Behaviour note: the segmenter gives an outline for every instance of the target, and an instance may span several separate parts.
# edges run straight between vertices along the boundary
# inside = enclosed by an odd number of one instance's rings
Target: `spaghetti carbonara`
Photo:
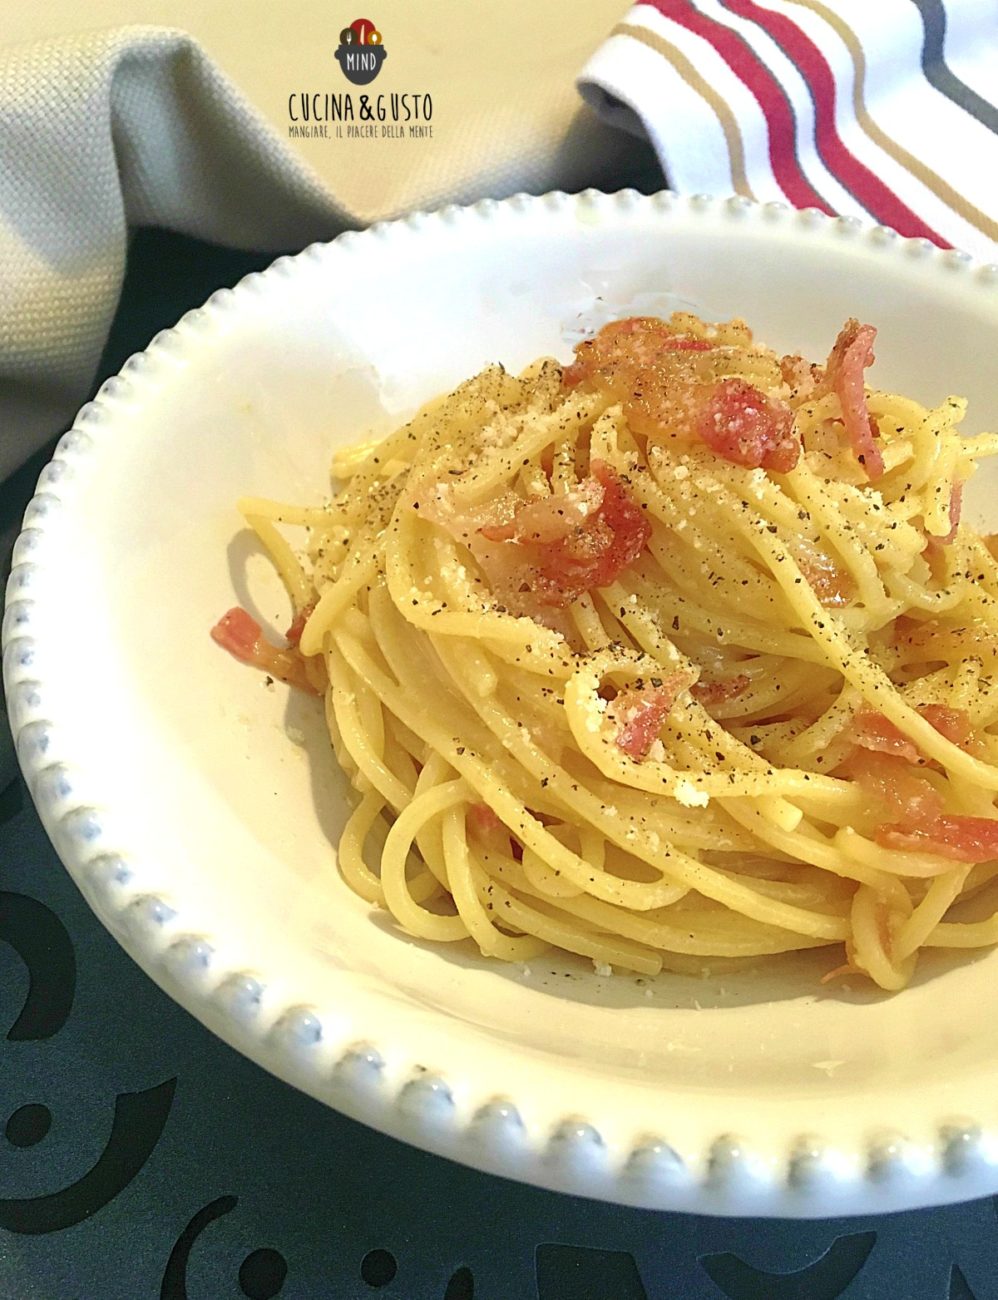
[[[998,450],[998,435],[958,436],[965,403],[952,397],[935,409],[865,385],[876,330],[849,320],[822,366],[772,352],[740,320],[716,325],[682,314],[615,321],[579,347],[569,367],[542,360],[517,377],[496,365],[426,407],[393,435],[336,454],[332,473],[345,484],[328,505],[303,506],[246,498],[239,507],[280,570],[298,613],[283,649],[269,643],[244,610],[229,611],[212,635],[240,657],[323,698],[333,746],[358,795],[337,851],[347,885],[414,936],[443,943],[472,940],[486,956],[523,962],[552,947],[644,976],[827,946],[829,974],[858,971],[890,991],[908,983],[922,948],[970,948],[998,943],[998,915],[963,909],[998,872],[998,693],[996,685],[998,569],[985,540],[960,521],[962,489],[978,457]]]

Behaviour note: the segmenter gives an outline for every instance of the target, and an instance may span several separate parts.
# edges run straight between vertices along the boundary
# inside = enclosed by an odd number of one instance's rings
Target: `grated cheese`
[[[698,790],[690,781],[683,779],[678,782],[674,791],[674,798],[685,807],[706,807],[709,803],[710,797],[706,792]]]

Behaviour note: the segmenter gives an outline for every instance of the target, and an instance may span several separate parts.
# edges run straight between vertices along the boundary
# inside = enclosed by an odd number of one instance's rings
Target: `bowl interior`
[[[967,1097],[993,1097],[998,1025],[982,992],[998,975],[998,955],[924,960],[914,985],[899,997],[817,985],[828,955],[784,960],[726,977],[599,978],[581,959],[546,959],[510,968],[479,959],[466,946],[429,948],[402,935],[350,893],[337,875],[334,845],[346,812],[345,785],[328,748],[320,707],[240,666],[210,643],[207,629],[229,605],[243,602],[277,630],[287,625],[287,598],[241,527],[233,502],[244,492],[310,502],[325,496],[333,446],[394,427],[421,402],[495,360],[517,369],[542,353],[566,358],[580,333],[608,316],[689,306],[708,318],[746,317],[761,340],[820,359],[849,314],[879,326],[874,382],[934,404],[953,392],[970,398],[969,431],[998,427],[998,396],[987,359],[998,351],[996,297],[966,270],[837,225],[729,209],[582,202],[465,213],[350,238],[282,265],[212,302],[112,382],[97,448],[71,471],[66,507],[47,532],[58,561],[58,596],[39,607],[38,668],[66,753],[76,754],[82,795],[101,810],[106,839],[134,868],[134,885],[166,900],[184,933],[207,936],[224,968],[257,973],[274,1005],[311,1004],[333,1036],[375,1041],[393,1071],[423,1065],[447,1076],[460,1106],[496,1092],[513,1095],[529,1126],[572,1113],[592,1117],[610,1144],[658,1131],[685,1154],[727,1129],[772,1137],[774,1155],[789,1131],[865,1132],[877,1118],[921,1136],[940,1115],[974,1109]],[[994,500],[995,476],[981,472],[970,501],[980,520]]]

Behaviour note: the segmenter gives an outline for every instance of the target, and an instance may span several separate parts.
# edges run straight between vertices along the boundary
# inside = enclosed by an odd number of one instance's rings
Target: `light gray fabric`
[[[138,27],[85,35],[0,51],[0,479],[70,420],[91,383],[121,289],[129,225],[159,224],[217,242],[264,249],[294,247],[332,234],[351,220],[274,131],[183,33]]]

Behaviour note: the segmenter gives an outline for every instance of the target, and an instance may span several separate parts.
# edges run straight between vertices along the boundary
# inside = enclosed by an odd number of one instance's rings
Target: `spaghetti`
[[[345,486],[328,505],[307,508],[248,498],[239,507],[280,570],[298,613],[284,649],[269,645],[246,613],[231,610],[212,632],[234,654],[323,697],[333,746],[358,795],[338,848],[339,869],[350,888],[422,940],[475,943],[486,956],[522,962],[551,947],[646,975],[818,947],[839,948],[838,970],[861,972],[889,991],[907,984],[922,948],[975,947],[998,943],[998,914],[967,921],[951,910],[998,875],[998,687],[998,569],[985,541],[960,520],[962,488],[979,457],[998,450],[998,435],[958,436],[964,404],[953,397],[934,410],[864,384],[876,331],[850,320],[822,366],[760,346],[742,321],[713,325],[682,314],[614,322],[577,348],[572,366],[540,361],[518,377],[492,366],[385,439],[337,453],[332,469]],[[279,530],[284,525],[308,530],[300,556]]]

